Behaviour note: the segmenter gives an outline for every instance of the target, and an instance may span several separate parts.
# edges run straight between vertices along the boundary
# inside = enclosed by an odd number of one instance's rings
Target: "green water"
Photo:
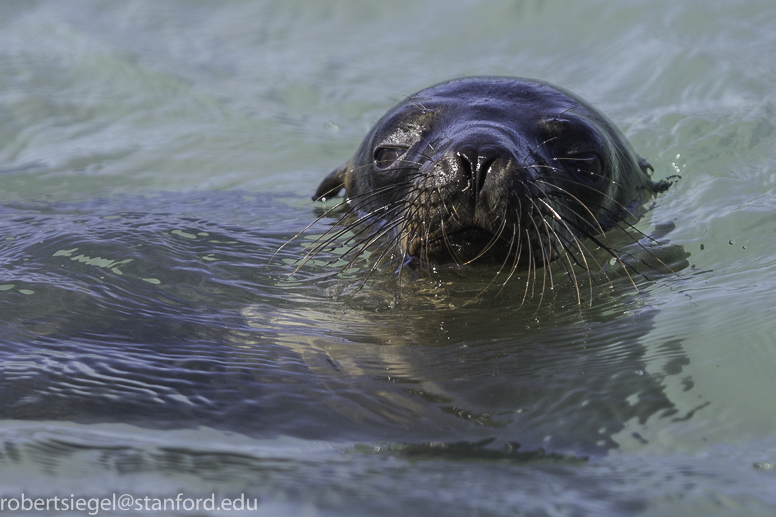
[[[776,154],[774,150],[776,10],[769,2],[504,1],[284,2],[9,2],[0,4],[0,498],[113,498],[240,498],[250,501],[242,513],[256,515],[771,515],[776,504],[776,340],[774,336]],[[322,212],[308,199],[323,176],[350,156],[371,124],[405,95],[445,79],[474,74],[534,76],[573,90],[610,116],[656,169],[656,179],[679,173],[683,178],[653,203],[637,227],[647,233],[674,226],[664,237],[669,258],[690,254],[678,274],[635,279],[585,290],[581,308],[570,283],[561,284],[538,306],[535,297],[522,307],[522,288],[473,298],[492,277],[488,270],[424,277],[407,287],[400,305],[383,287],[392,281],[390,272],[377,275],[371,289],[333,298],[344,286],[323,267],[306,267],[288,279],[311,236],[276,250]],[[234,514],[223,508],[197,512],[180,507],[163,515]],[[142,506],[129,514],[160,514]]]

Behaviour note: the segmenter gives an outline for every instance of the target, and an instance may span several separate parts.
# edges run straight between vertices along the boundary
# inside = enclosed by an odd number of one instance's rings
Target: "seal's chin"
[[[467,227],[448,233],[440,233],[430,239],[427,243],[421,244],[413,254],[423,262],[440,265],[449,264],[463,265],[474,262],[481,263],[503,261],[509,252],[509,244],[501,239],[494,239],[493,233],[478,227]]]

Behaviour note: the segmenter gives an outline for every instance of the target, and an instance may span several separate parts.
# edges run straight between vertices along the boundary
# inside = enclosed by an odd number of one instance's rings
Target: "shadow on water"
[[[389,455],[436,458],[497,458],[529,461],[598,456],[620,446],[615,437],[632,428],[631,438],[639,442],[638,426],[653,418],[681,418],[663,390],[668,376],[679,375],[688,361],[679,341],[652,343],[647,339],[659,309],[650,306],[650,282],[641,278],[637,294],[625,279],[592,288],[592,306],[579,306],[571,285],[561,284],[539,305],[519,307],[524,293],[520,288],[472,303],[472,291],[483,279],[454,273],[421,280],[406,290],[403,305],[393,310],[381,289],[365,289],[355,296],[330,299],[337,281],[316,268],[301,270],[292,282],[287,279],[302,251],[298,245],[287,247],[270,263],[274,251],[309,221],[310,212],[298,198],[283,200],[235,192],[198,194],[162,194],[140,198],[117,198],[66,205],[2,206],[0,313],[6,331],[0,339],[0,413],[3,419],[129,424],[150,429],[213,428],[259,438],[288,436],[305,439],[380,444]],[[692,379],[681,379],[688,390]],[[677,265],[685,254],[675,253]]]

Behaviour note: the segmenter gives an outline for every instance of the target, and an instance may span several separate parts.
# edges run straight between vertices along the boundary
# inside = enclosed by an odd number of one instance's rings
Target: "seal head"
[[[428,265],[469,263],[492,260],[538,268],[563,255],[568,263],[580,264],[586,250],[583,238],[595,238],[630,215],[630,209],[644,202],[650,195],[668,186],[650,180],[650,165],[638,156],[622,133],[603,114],[572,93],[542,81],[508,77],[470,77],[443,82],[412,95],[385,114],[370,131],[352,158],[324,178],[313,198],[326,200],[345,188],[352,215],[340,223],[350,228],[366,224],[371,230],[358,237],[351,251],[359,254],[377,243],[397,250],[402,257]]]

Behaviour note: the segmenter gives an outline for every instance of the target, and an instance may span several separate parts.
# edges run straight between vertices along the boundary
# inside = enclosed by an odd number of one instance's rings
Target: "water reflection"
[[[645,360],[644,338],[653,327],[656,310],[646,308],[624,314],[556,322],[550,309],[538,319],[531,312],[489,308],[372,315],[347,310],[320,327],[322,331],[303,340],[286,325],[279,327],[267,315],[267,310],[258,306],[244,312],[253,327],[278,331],[277,340],[299,354],[330,393],[321,400],[344,418],[342,428],[363,429],[361,439],[448,441],[496,438],[491,445],[498,448],[516,442],[529,449],[537,448],[583,455],[601,453],[618,445],[612,438],[630,421],[644,422],[654,415],[668,416],[675,412],[661,385],[667,372],[649,373]],[[668,372],[679,373],[686,357],[673,357]],[[665,344],[667,354],[681,353],[680,342]],[[311,320],[298,313],[284,317],[284,322]]]

